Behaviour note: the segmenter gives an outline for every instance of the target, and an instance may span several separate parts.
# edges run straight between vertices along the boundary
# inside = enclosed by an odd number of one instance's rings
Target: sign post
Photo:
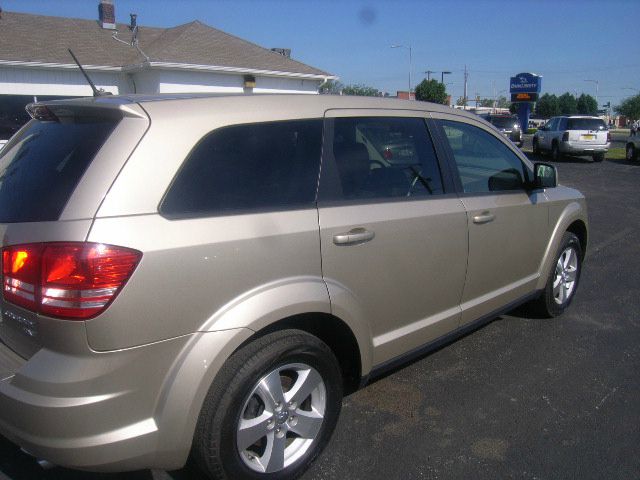
[[[511,103],[518,103],[518,116],[523,134],[528,130],[528,124],[531,111],[531,105],[538,99],[541,88],[542,77],[532,73],[520,73],[510,79],[510,83]]]

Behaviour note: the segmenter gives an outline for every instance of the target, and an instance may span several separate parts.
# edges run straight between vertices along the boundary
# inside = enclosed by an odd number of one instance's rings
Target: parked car
[[[532,140],[534,154],[539,154],[543,152],[549,152],[553,160],[559,160],[562,155],[591,156],[595,162],[602,162],[610,146],[611,135],[605,123],[601,118],[585,116],[560,116],[551,118],[545,125],[537,130]]]
[[[625,147],[626,151],[626,159],[629,161],[637,161],[639,157],[638,153],[640,149],[640,134],[636,132],[636,135],[632,135],[627,138]]]
[[[503,134],[519,147],[522,147],[523,141],[522,131],[519,122],[518,115],[491,114],[481,115],[481,117],[493,125]]]
[[[531,162],[510,142],[477,116],[435,104],[384,99],[319,95],[178,96],[168,97],[113,97],[33,104],[28,107],[33,118],[0,152],[0,228],[3,280],[0,329],[0,433],[34,456],[65,467],[98,471],[180,468],[191,457],[211,479],[292,479],[306,469],[329,441],[340,411],[342,396],[401,363],[465,333],[524,302],[547,317],[562,314],[575,296],[588,239],[586,201],[578,191],[557,184],[555,166]],[[377,158],[368,143],[389,148],[393,158]]]

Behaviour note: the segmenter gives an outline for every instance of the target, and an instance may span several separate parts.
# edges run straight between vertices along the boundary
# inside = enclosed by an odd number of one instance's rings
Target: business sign
[[[511,102],[536,102],[538,99],[538,94],[536,93],[512,93],[511,96]]]
[[[542,77],[531,73],[520,73],[510,79],[510,94],[519,93],[533,93],[538,94],[541,90],[541,83]]]

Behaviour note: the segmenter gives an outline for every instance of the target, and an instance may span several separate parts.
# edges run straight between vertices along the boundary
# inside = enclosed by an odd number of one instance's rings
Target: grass
[[[625,148],[621,147],[616,147],[618,148],[610,148],[607,153],[606,156],[607,159],[624,160],[626,157],[626,153]]]

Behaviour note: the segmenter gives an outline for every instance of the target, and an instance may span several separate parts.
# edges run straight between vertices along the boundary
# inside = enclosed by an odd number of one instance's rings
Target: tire
[[[605,154],[603,153],[604,152],[594,153],[593,158],[594,162],[602,162],[605,158]]]
[[[535,137],[533,140],[533,144],[532,149],[534,155],[541,155],[541,152],[538,141]]]
[[[551,159],[554,161],[559,161],[561,158],[561,154],[559,148],[558,143],[554,141],[552,144],[551,151]]]
[[[320,453],[328,442],[338,419],[342,398],[342,379],[339,365],[331,349],[316,337],[299,330],[284,330],[265,335],[236,351],[227,361],[210,387],[199,416],[192,448],[192,456],[199,468],[212,479],[265,480],[289,480],[299,477]],[[254,423],[257,418],[263,418],[264,422]]]
[[[565,232],[551,271],[544,289],[539,298],[533,302],[532,307],[539,314],[548,318],[559,316],[569,307],[577,289],[581,271],[583,254],[579,239],[572,232]]]
[[[630,143],[631,144],[627,144],[626,149],[626,160],[629,161],[637,161],[638,159],[638,153],[634,145]]]

